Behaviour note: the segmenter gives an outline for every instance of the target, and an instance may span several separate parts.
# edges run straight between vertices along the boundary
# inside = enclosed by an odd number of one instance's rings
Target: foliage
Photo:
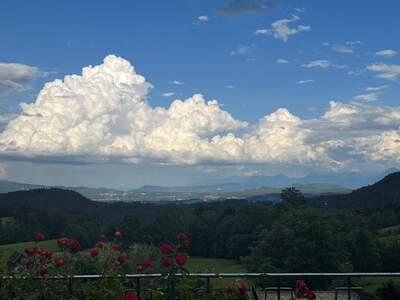
[[[396,300],[400,299],[400,286],[396,286],[393,282],[389,281],[391,282],[386,283],[383,287],[377,290],[377,295],[383,300]]]
[[[128,272],[132,272],[131,266],[135,265],[136,272],[150,274],[156,271],[162,273],[162,280],[163,290],[153,288],[154,299],[243,299],[246,287],[242,282],[226,290],[204,295],[204,287],[197,282],[193,282],[184,276],[177,276],[178,273],[185,275],[189,272],[186,268],[188,257],[185,252],[190,246],[190,242],[186,234],[181,232],[177,235],[175,243],[162,243],[158,251],[151,247],[144,245],[137,245],[125,250],[121,242],[123,235],[120,231],[115,231],[112,241],[99,240],[93,248],[86,252],[82,252],[80,242],[74,239],[65,237],[57,239],[58,252],[55,253],[42,247],[40,243],[45,240],[45,235],[39,232],[35,237],[35,243],[31,246],[27,246],[8,271],[5,267],[1,268],[3,276],[11,277],[7,280],[3,280],[0,292],[0,299],[14,299],[18,300],[27,299],[37,300],[52,299],[108,299],[137,299],[136,292],[127,292],[131,282],[124,276]],[[101,279],[95,280],[73,279],[74,274],[101,274]],[[146,288],[151,288],[153,283],[150,279]]]

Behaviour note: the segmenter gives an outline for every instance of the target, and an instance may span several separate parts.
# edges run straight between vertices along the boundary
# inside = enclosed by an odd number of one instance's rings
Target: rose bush
[[[120,241],[123,233],[116,231],[111,240],[102,239],[98,241],[94,247],[83,252],[79,241],[70,237],[61,237],[56,241],[59,250],[52,252],[39,244],[47,238],[43,233],[36,234],[34,238],[34,244],[18,254],[17,258],[4,275],[11,276],[13,279],[3,280],[0,284],[0,299],[30,300],[65,299],[94,299],[103,300],[114,299],[135,300],[139,299],[133,285],[134,280],[128,280],[124,274],[131,273],[150,274],[156,272],[162,274],[162,278],[148,279],[141,281],[143,289],[151,290],[151,299],[242,299],[244,286],[237,285],[231,290],[227,289],[205,296],[204,289],[198,288],[187,278],[188,249],[191,245],[186,233],[178,233],[175,242],[166,242],[161,244],[158,250],[151,246],[136,245],[126,250]],[[80,274],[95,274],[102,275],[100,279],[94,280],[83,280],[73,279],[72,276]],[[143,292],[141,299],[146,299],[149,293]]]

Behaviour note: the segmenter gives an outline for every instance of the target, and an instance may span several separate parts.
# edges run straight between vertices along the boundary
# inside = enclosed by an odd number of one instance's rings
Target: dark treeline
[[[251,271],[320,272],[355,271],[398,271],[400,267],[400,225],[400,207],[394,203],[376,208],[364,207],[338,209],[315,206],[315,201],[307,201],[300,192],[293,188],[282,190],[280,203],[262,202],[251,203],[245,200],[230,200],[213,203],[201,203],[186,205],[163,205],[132,203],[118,203],[110,204],[91,201],[74,192],[59,190],[34,190],[0,195],[0,215],[2,219],[0,234],[0,244],[31,240],[36,232],[43,231],[50,239],[64,235],[78,239],[84,247],[92,247],[102,235],[109,236],[117,229],[123,232],[123,242],[127,245],[134,243],[143,243],[157,246],[162,242],[174,240],[177,232],[184,231],[188,233],[192,242],[191,255],[208,257],[241,259]]]

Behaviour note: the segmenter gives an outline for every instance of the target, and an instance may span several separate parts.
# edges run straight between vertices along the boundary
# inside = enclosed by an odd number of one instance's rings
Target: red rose
[[[315,299],[316,297],[315,293],[312,291],[307,289],[305,293],[308,299],[311,300]]]
[[[189,240],[183,240],[185,241],[181,242],[182,246],[186,248],[190,248],[191,246],[191,244]]]
[[[129,291],[127,292],[125,292],[124,299],[125,300],[138,300],[136,293]]]
[[[160,248],[160,251],[164,254],[169,254],[173,252],[173,246],[169,244],[165,243],[163,243]]]
[[[35,253],[40,255],[44,255],[46,254],[46,250],[42,247],[40,246],[38,246],[34,248]]]
[[[111,246],[113,250],[117,250],[116,251],[120,249],[122,247],[120,245],[116,243],[112,243]]]
[[[98,256],[99,254],[99,250],[97,248],[93,248],[90,252],[90,256],[94,258]]]
[[[68,241],[68,245],[70,252],[75,253],[79,252],[81,250],[81,246],[79,242],[80,241],[78,241],[74,239],[71,239]]]
[[[247,289],[246,285],[242,282],[241,281],[238,285],[238,289],[241,294],[245,294],[247,290]]]
[[[25,253],[30,257],[34,255],[35,251],[32,247],[28,247],[26,248],[25,249]]]
[[[55,261],[55,263],[57,266],[61,266],[65,264],[65,260],[64,259],[59,257],[60,258],[56,258]]]
[[[121,264],[125,263],[128,259],[128,255],[126,253],[122,253],[118,256],[117,260],[118,258],[118,260]]]
[[[144,260],[143,263],[144,266],[148,266],[148,267],[153,265],[153,263],[152,259],[148,258]]]
[[[44,255],[45,255],[46,258],[51,258],[53,256],[53,252],[51,251],[45,251]]]
[[[184,266],[186,264],[187,260],[187,259],[186,255],[185,255],[181,253],[177,253],[176,256],[176,263],[180,266]]]
[[[35,239],[36,242],[43,241],[46,239],[44,234],[40,232],[36,234],[34,239]]]
[[[163,257],[162,264],[163,266],[167,267],[171,266],[174,262],[172,258],[170,257],[165,257],[164,259]]]
[[[184,233],[182,232],[177,235],[177,239],[180,241],[184,241],[188,239],[187,235]]]
[[[116,231],[114,234],[114,236],[117,240],[118,239],[122,237],[122,233],[120,231]]]
[[[41,276],[43,277],[48,275],[48,270],[47,266],[43,266],[40,270],[39,272],[40,276]]]
[[[64,238],[59,238],[58,240],[57,238],[57,243],[58,247],[63,249],[64,248],[68,246],[69,240],[70,239]]]

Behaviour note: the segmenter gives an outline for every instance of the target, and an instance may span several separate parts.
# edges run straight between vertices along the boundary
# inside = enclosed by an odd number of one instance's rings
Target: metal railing
[[[211,278],[233,278],[270,279],[274,279],[276,283],[277,299],[281,300],[282,279],[307,278],[316,278],[320,277],[333,278],[342,278],[346,279],[347,296],[348,300],[351,299],[352,278],[373,277],[400,277],[400,272],[376,272],[374,273],[194,273],[184,274],[178,273],[174,275],[177,277],[201,278],[205,279],[205,286],[204,290],[208,293],[212,291],[211,282]],[[140,300],[142,292],[141,281],[152,279],[160,279],[166,276],[165,274],[157,273],[151,274],[127,274],[118,276],[135,282],[135,290]],[[103,278],[115,278],[117,277],[112,277],[94,274],[94,275],[55,276],[47,277],[46,280],[64,280],[68,281],[69,290],[72,291],[72,286],[74,281],[85,280],[97,280]],[[14,279],[12,280],[29,279],[27,278],[23,278],[3,277],[3,279]],[[28,278],[40,280],[44,278]]]

